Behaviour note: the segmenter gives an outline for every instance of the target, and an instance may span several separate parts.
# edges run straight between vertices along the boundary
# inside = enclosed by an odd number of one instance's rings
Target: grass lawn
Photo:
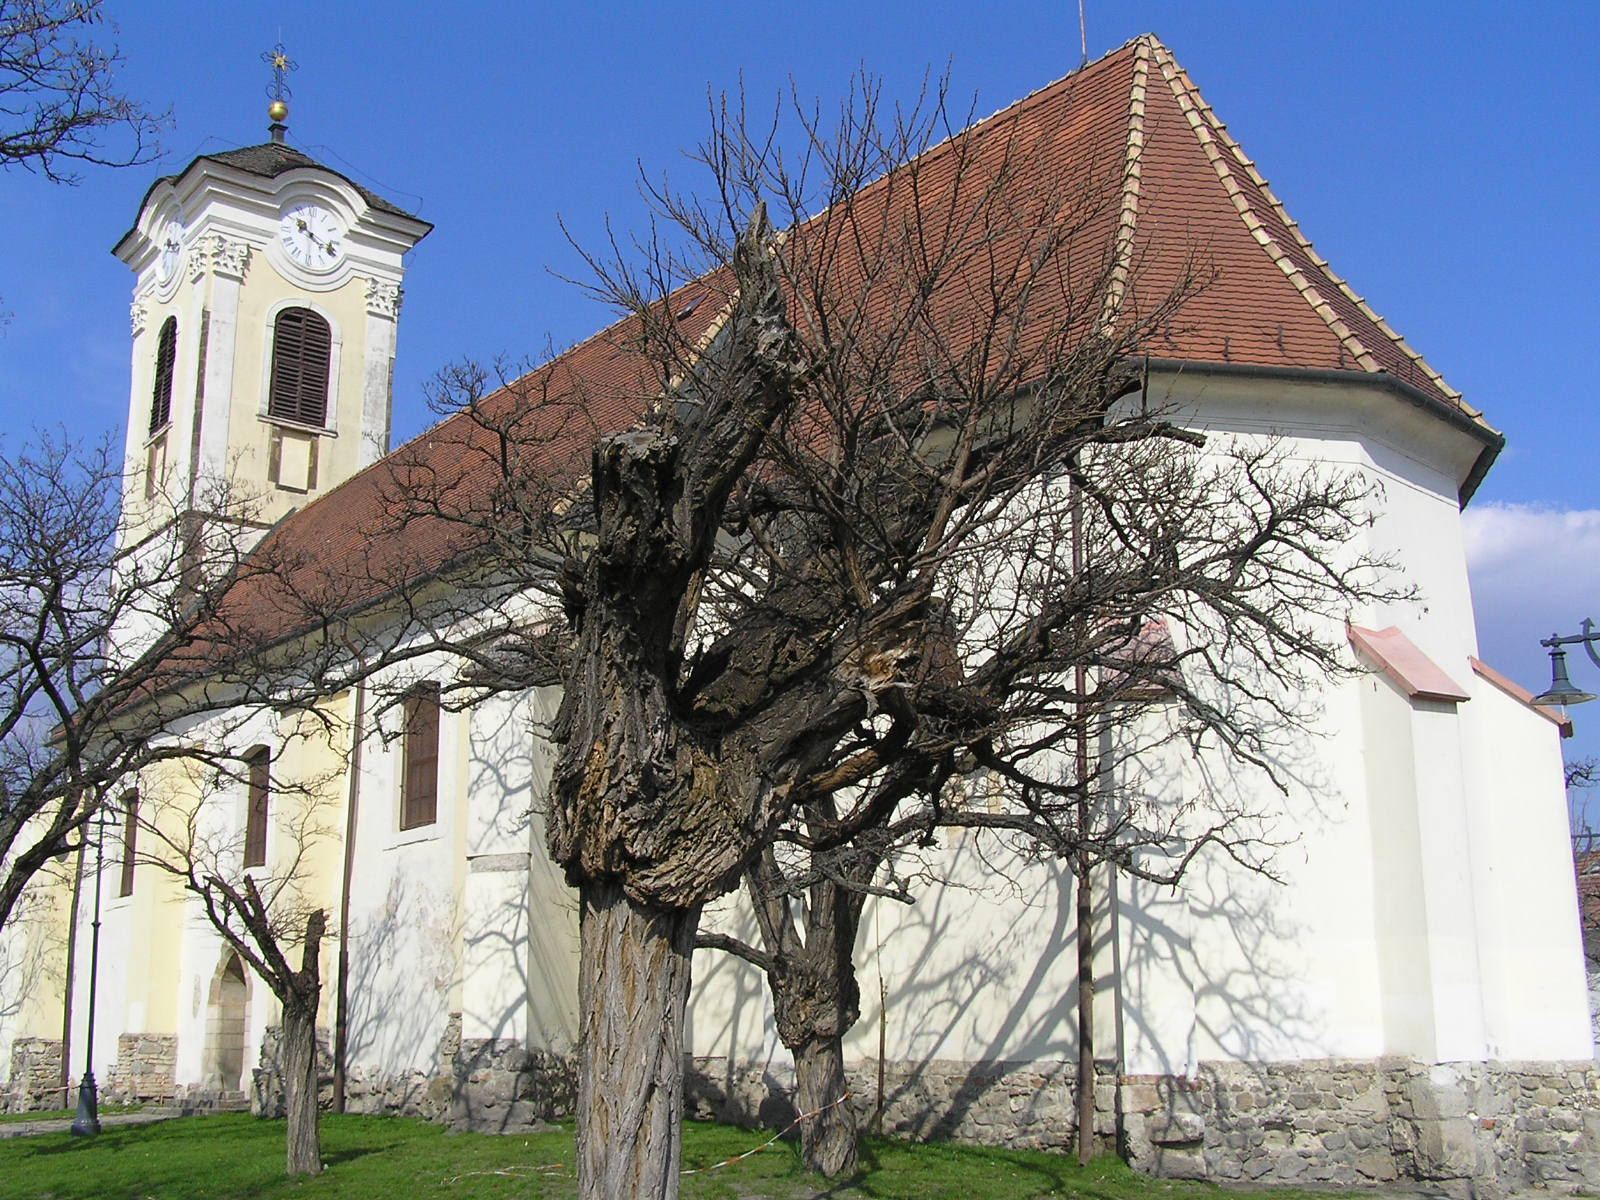
[[[56,1110],[46,1110],[15,1113],[0,1113],[0,1123],[30,1122],[59,1119],[74,1119],[77,1111],[75,1107]],[[141,1103],[122,1105],[99,1105],[96,1112],[101,1116],[139,1111],[145,1106]]]
[[[7,1200],[248,1200],[396,1197],[406,1200],[511,1197],[560,1199],[575,1195],[571,1130],[528,1135],[456,1135],[418,1120],[358,1116],[326,1117],[323,1122],[324,1175],[291,1181],[283,1173],[283,1124],[240,1113],[181,1118],[150,1125],[108,1127],[95,1139],[76,1140],[66,1133],[0,1141],[0,1195]],[[836,1186],[803,1171],[794,1148],[783,1142],[741,1163],[684,1179],[684,1196],[704,1200],[799,1200],[824,1195],[832,1200],[1027,1200],[1034,1197],[1078,1197],[1087,1200],[1128,1200],[1154,1196],[1182,1200],[1216,1199],[1227,1194],[1209,1185],[1143,1179],[1112,1158],[1081,1170],[1066,1156],[868,1139],[864,1149],[864,1173],[848,1186]],[[685,1132],[684,1167],[713,1163],[750,1149],[764,1138],[743,1129],[691,1122]],[[1275,1200],[1354,1194],[1274,1190]]]

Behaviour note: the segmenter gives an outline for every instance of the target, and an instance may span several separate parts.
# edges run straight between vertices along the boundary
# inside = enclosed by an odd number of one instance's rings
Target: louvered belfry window
[[[434,823],[437,817],[437,786],[440,707],[438,685],[422,683],[407,696],[402,704],[405,722],[400,828],[407,829]]]
[[[326,424],[331,344],[331,331],[327,322],[308,308],[286,308],[277,315],[274,326],[268,412],[270,417],[321,428]]]
[[[162,325],[159,335],[155,363],[155,372],[150,415],[149,434],[154,434],[169,423],[176,353],[177,324],[175,317],[169,316]]]

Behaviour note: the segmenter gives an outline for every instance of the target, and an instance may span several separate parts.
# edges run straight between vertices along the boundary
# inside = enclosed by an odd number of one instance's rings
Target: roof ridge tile
[[[1120,313],[1130,277],[1142,187],[1142,162],[1145,143],[1145,110],[1152,45],[1160,45],[1153,36],[1147,34],[1133,40],[1133,75],[1130,83],[1124,157],[1124,173],[1117,229],[1113,240],[1112,265],[1101,317],[1102,327],[1110,327]]]

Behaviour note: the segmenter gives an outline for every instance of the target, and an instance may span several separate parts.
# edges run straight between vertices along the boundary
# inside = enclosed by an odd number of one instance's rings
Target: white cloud
[[[1524,635],[1574,632],[1580,620],[1590,615],[1600,619],[1600,510],[1563,510],[1516,503],[1492,503],[1469,507],[1463,514],[1465,548],[1481,633],[1515,627]]]
[[[1470,506],[1463,514],[1463,529],[1482,659],[1538,692],[1549,686],[1548,654],[1537,643],[1553,633],[1575,634],[1586,616],[1600,622],[1600,509],[1565,510],[1519,503],[1487,503]],[[1581,744],[1567,746],[1569,757],[1600,753],[1600,710],[1600,702],[1573,710]],[[1577,647],[1569,651],[1568,667],[1575,684],[1600,692],[1600,673]]]

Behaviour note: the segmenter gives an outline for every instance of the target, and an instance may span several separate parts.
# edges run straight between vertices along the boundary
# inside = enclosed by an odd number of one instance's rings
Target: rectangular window
[[[405,724],[402,777],[401,829],[410,829],[434,823],[437,815],[438,750],[440,713],[438,684],[424,684],[413,690],[404,700],[403,709]]]
[[[262,866],[266,862],[270,793],[270,756],[267,747],[261,746],[253,749],[244,756],[247,769],[248,796],[243,861],[245,867]]]
[[[122,800],[124,814],[123,847],[119,892],[119,896],[124,897],[133,895],[136,859],[138,793],[134,791],[126,794]]]

